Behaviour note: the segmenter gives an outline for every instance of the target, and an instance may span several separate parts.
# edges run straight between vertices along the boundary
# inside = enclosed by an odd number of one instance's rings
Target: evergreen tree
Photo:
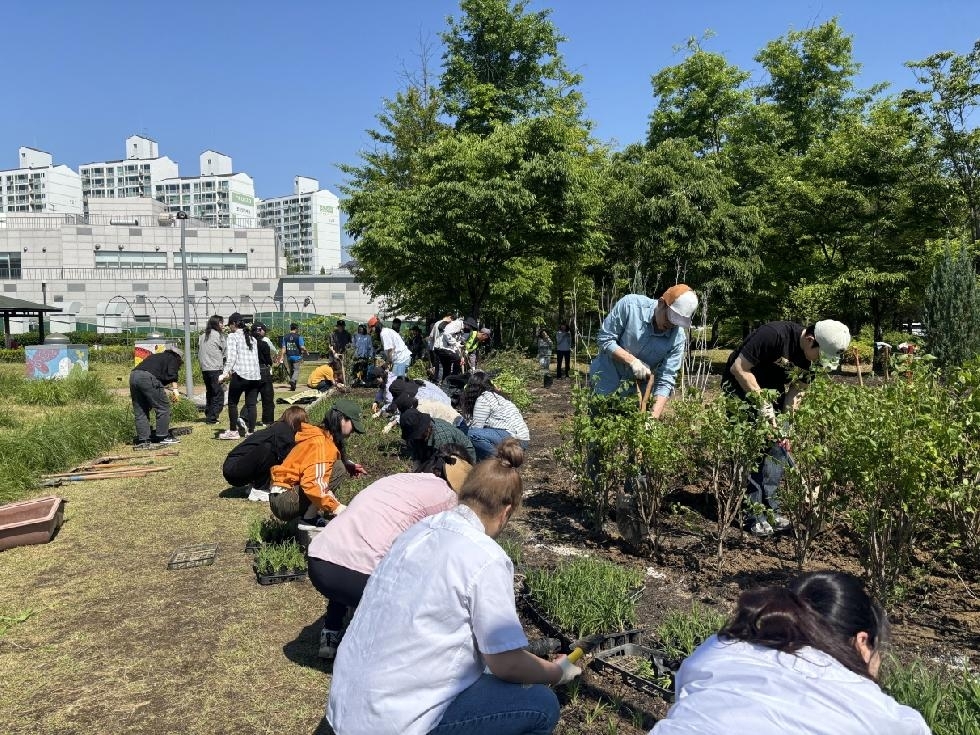
[[[923,324],[926,330],[928,351],[935,357],[940,366],[960,365],[980,354],[980,291],[977,286],[977,278],[971,253],[965,245],[955,253],[949,248],[934,268],[930,284],[926,294]]]

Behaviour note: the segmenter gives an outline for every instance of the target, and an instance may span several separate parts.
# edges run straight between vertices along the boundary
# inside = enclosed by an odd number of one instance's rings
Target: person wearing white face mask
[[[599,353],[590,365],[590,378],[597,394],[606,395],[621,389],[634,390],[635,381],[647,381],[653,373],[656,377],[653,391],[654,401],[651,411],[653,418],[659,418],[674,387],[676,376],[682,362],[687,338],[685,330],[689,329],[699,303],[697,295],[688,285],[679,284],[668,289],[658,300],[639,294],[626,295],[614,305],[604,320],[597,336]]]

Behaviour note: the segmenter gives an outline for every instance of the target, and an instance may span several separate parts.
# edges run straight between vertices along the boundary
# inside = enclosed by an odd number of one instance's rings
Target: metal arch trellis
[[[136,323],[136,315],[132,305],[126,297],[118,294],[110,298],[108,302],[106,302],[107,307],[113,303],[116,299],[123,301],[129,310],[132,323]],[[130,332],[130,330],[123,330],[124,334]],[[135,337],[134,342],[135,344]]]
[[[171,308],[173,316],[172,326],[171,329],[175,332],[178,328],[178,319],[174,303],[170,298],[164,295],[156,297],[157,300],[162,300],[166,302]],[[153,301],[151,300],[147,303],[151,303],[153,306]],[[154,305],[154,311],[156,311]]]

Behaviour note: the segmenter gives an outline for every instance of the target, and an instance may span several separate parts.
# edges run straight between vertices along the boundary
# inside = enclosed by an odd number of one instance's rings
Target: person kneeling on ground
[[[268,427],[250,435],[230,451],[223,464],[222,471],[225,480],[233,487],[249,486],[250,490],[248,500],[258,502],[268,502],[271,482],[271,471],[274,466],[283,463],[295,444],[296,435],[303,423],[308,421],[307,411],[301,406],[290,406],[283,413],[279,421],[270,423]]]
[[[326,522],[318,515],[323,511],[337,515],[347,508],[338,501],[334,492],[344,479],[337,471],[341,465],[351,477],[364,476],[366,472],[363,466],[348,459],[346,453],[345,438],[354,432],[364,433],[364,426],[358,405],[348,399],[340,399],[328,410],[321,426],[302,423],[296,434],[296,444],[282,463],[271,469],[270,509],[279,520],[288,521],[300,518],[299,530],[310,530],[323,526]]]
[[[650,735],[720,735],[737,732],[758,735],[806,734],[811,735],[881,735],[928,735],[931,731],[917,710],[899,704],[881,690],[877,682],[882,646],[887,635],[887,619],[877,602],[872,601],[858,578],[842,572],[823,571],[803,574],[786,587],[772,587],[742,592],[734,615],[718,634],[707,639],[681,666],[675,678],[676,701],[665,718],[654,727]]]
[[[515,608],[513,563],[493,539],[499,535],[522,500],[522,482],[518,469],[523,461],[523,450],[515,440],[502,442],[495,457],[475,466],[460,489],[457,507],[424,519],[401,534],[368,580],[358,609],[337,651],[327,706],[327,718],[337,735],[374,735],[381,732],[414,735],[470,732],[505,732],[509,735],[552,733],[560,715],[557,697],[545,684],[565,684],[582,672],[562,655],[550,662],[523,650],[528,643]]]
[[[308,380],[308,387],[322,392],[326,392],[332,388],[336,388],[341,391],[345,390],[346,386],[336,378],[336,370],[338,366],[338,359],[331,357],[327,359],[326,363],[315,368],[312,372]]]
[[[529,442],[529,429],[516,405],[498,391],[485,371],[476,370],[472,373],[464,389],[461,412],[466,422],[464,427],[475,448],[478,459],[493,456],[498,445],[508,437],[516,439],[525,450]]]
[[[310,579],[314,586],[328,601],[318,652],[319,657],[329,659],[334,657],[342,635],[343,623],[350,609],[357,607],[368,579],[398,536],[408,528],[424,518],[454,507],[458,501],[456,495],[472,468],[465,448],[458,445],[443,446],[417,473],[400,473],[379,479],[359,492],[342,515],[331,521],[313,540],[308,549]]]
[[[426,463],[440,447],[450,444],[458,444],[465,447],[473,464],[478,460],[473,444],[465,433],[450,423],[421,412],[416,408],[407,408],[400,415],[399,420],[402,438],[406,443],[410,457],[419,465]]]
[[[414,394],[406,392],[399,395],[394,404],[397,413],[383,429],[383,433],[387,433],[399,423],[400,415],[406,411],[415,408],[422,413],[441,420],[458,427],[462,422],[462,416],[451,406],[438,401],[417,399]]]

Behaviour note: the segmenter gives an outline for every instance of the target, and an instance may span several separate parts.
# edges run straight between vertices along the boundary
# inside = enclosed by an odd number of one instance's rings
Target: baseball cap
[[[354,430],[358,433],[365,434],[365,426],[361,414],[361,409],[357,404],[348,399],[339,399],[330,408],[338,411],[352,422]]]
[[[403,394],[406,394],[414,397],[418,392],[420,386],[413,380],[406,379],[404,376],[397,376],[388,389],[393,398],[397,398]]]
[[[661,298],[666,304],[670,323],[685,328],[691,328],[692,319],[700,303],[696,294],[687,284],[678,284],[666,290]]]
[[[367,326],[370,328],[374,328],[378,324],[379,320],[378,315],[372,315],[367,322]]]
[[[820,350],[821,356],[820,362],[822,366],[831,369],[836,369],[840,363],[841,355],[850,344],[851,336],[846,325],[838,321],[832,320],[823,320],[817,322],[814,327],[814,338]]]

